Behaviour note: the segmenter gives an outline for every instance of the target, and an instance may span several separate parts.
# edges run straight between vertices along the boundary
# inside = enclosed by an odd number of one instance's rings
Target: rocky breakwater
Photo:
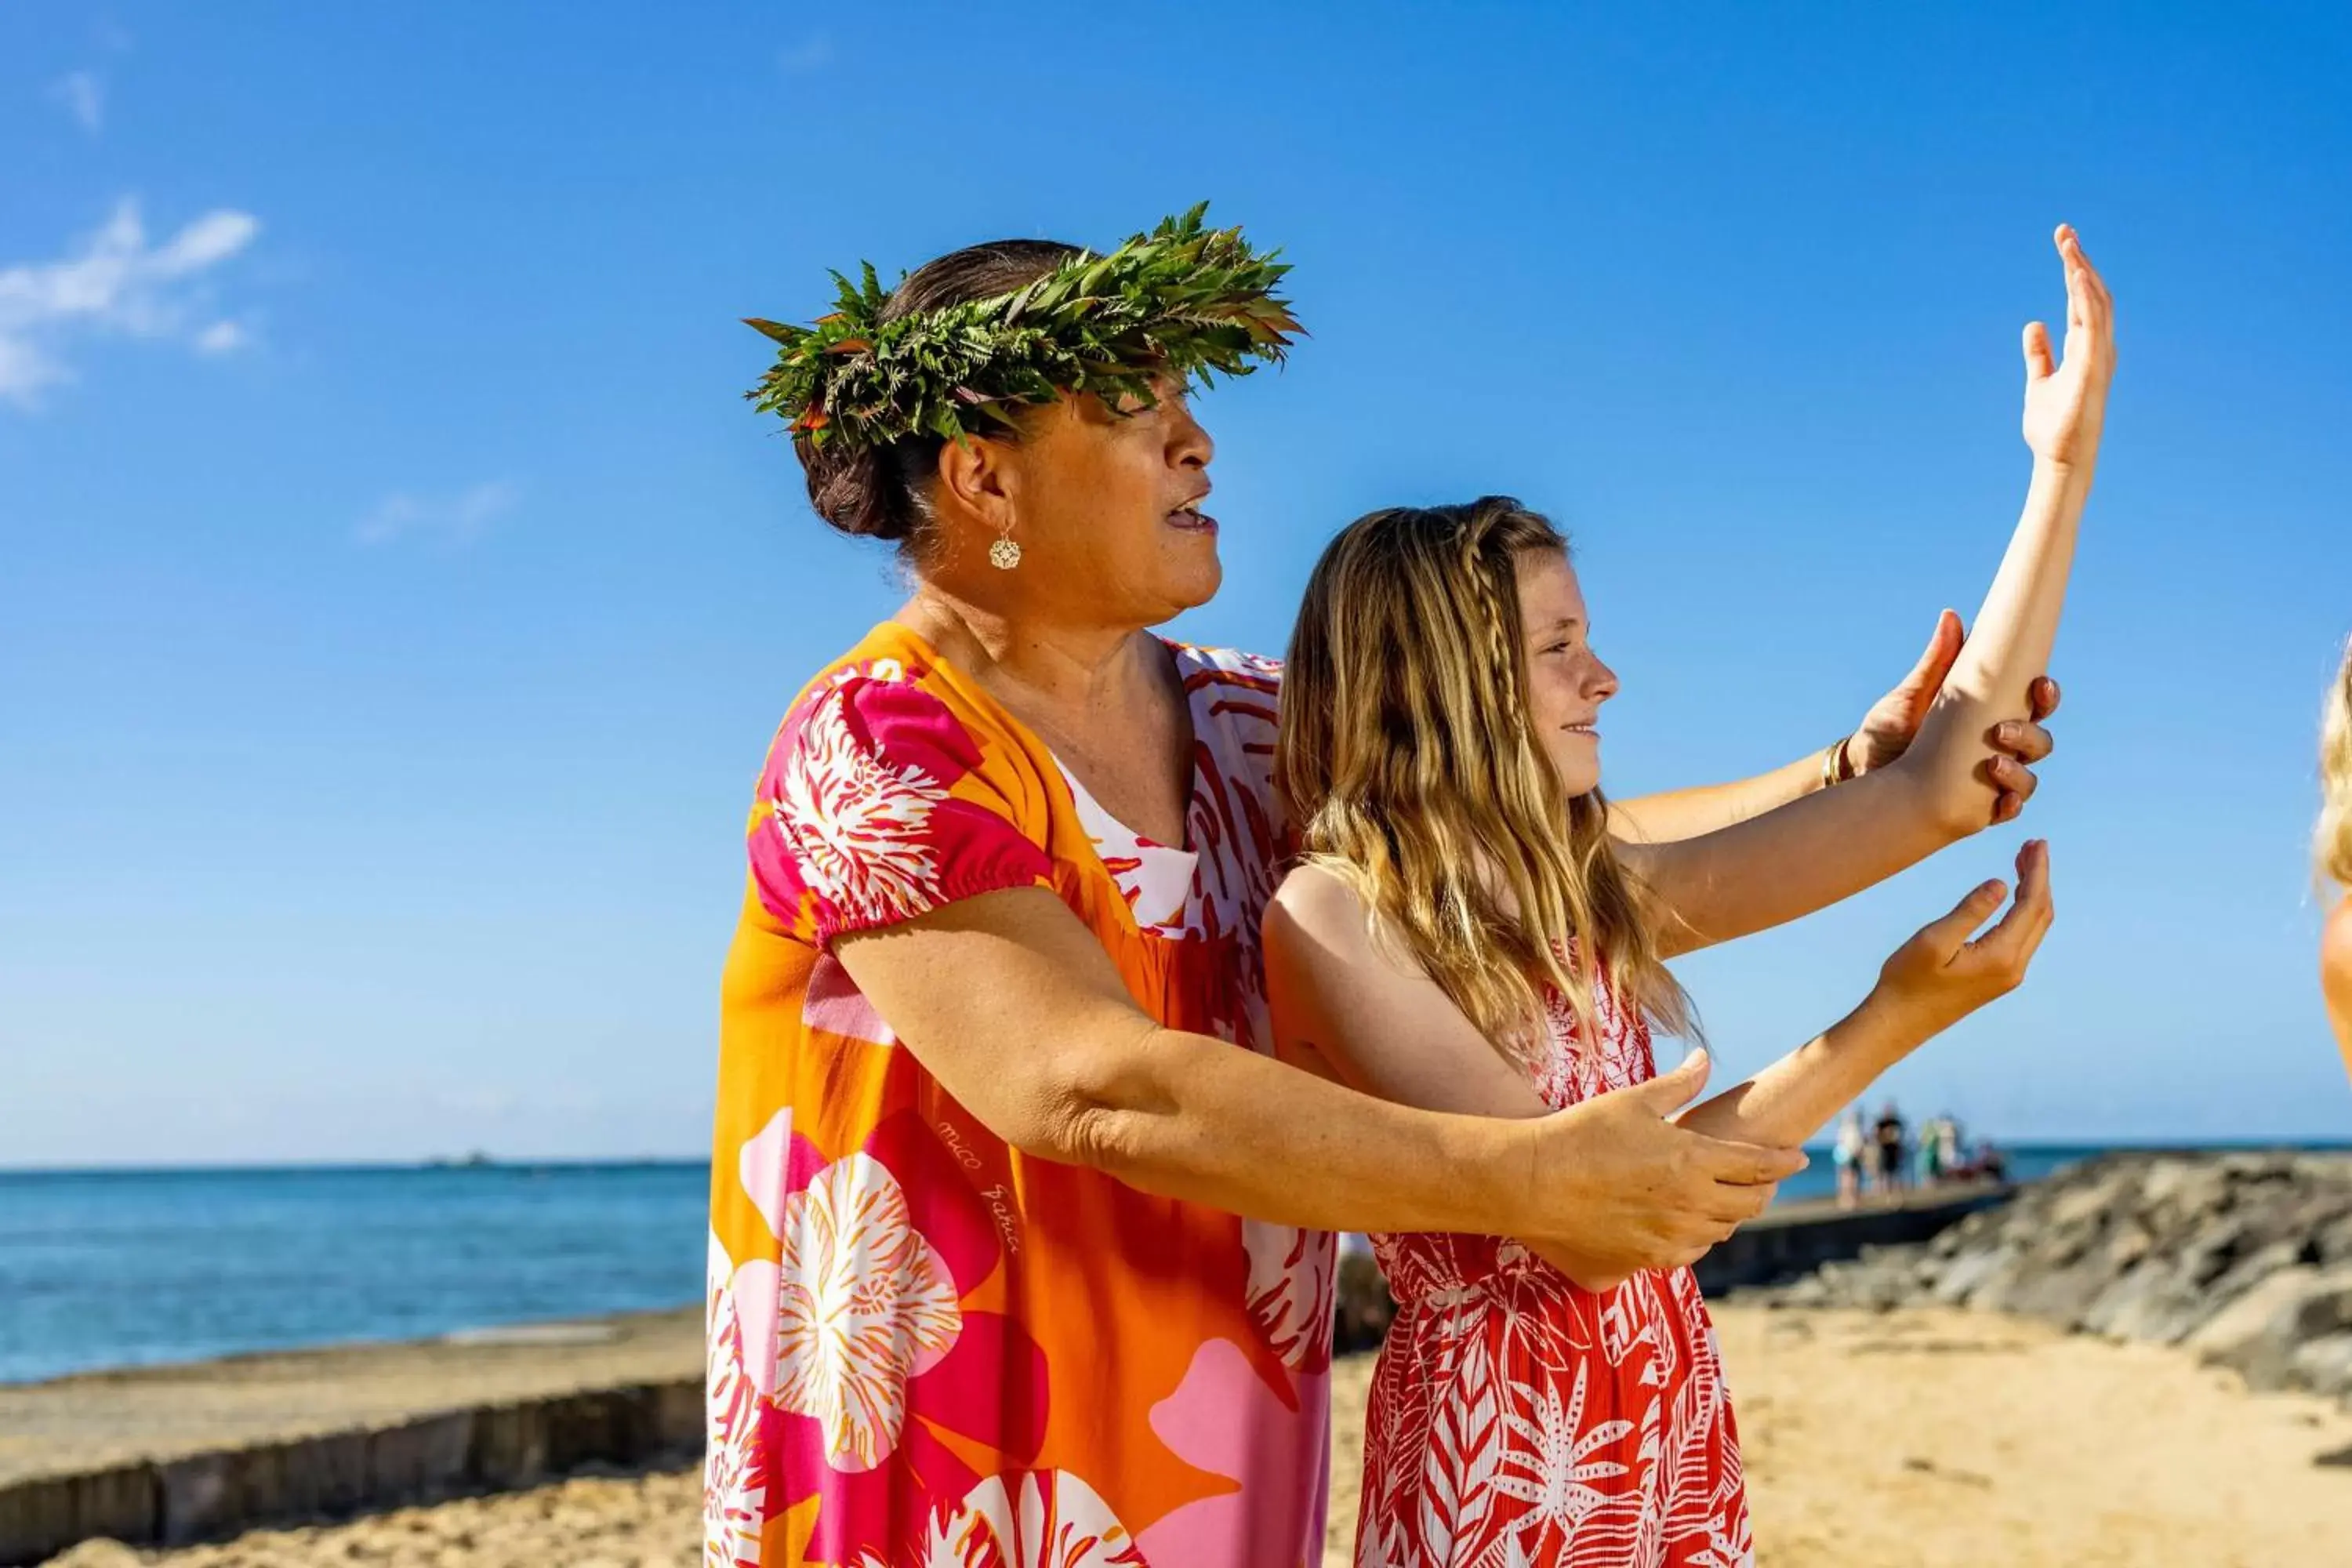
[[[2352,1404],[2352,1154],[2298,1152],[2146,1152],[2106,1154],[2034,1184],[2008,1205],[1973,1215],[1924,1244],[1872,1249],[1854,1260],[1826,1265],[1801,1280],[1748,1294],[1775,1305],[1892,1308],[1930,1302],[2007,1311],[2112,1338],[2175,1344],[2240,1373],[2256,1388],[2304,1388]]]

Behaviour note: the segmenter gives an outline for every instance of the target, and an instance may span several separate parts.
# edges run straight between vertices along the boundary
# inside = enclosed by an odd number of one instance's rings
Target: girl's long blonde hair
[[[2352,640],[2347,640],[2342,665],[2323,708],[2320,750],[2322,806],[2313,841],[2317,872],[2341,888],[2352,891]]]
[[[1595,975],[1604,973],[1619,1004],[1672,1033],[1694,1032],[1689,999],[1659,962],[1639,888],[1614,854],[1601,791],[1571,798],[1530,730],[1517,568],[1523,552],[1568,549],[1553,524],[1508,498],[1488,497],[1466,506],[1380,510],[1356,521],[1333,540],[1312,573],[1290,646],[1282,689],[1276,775],[1308,859],[1355,887],[1384,936],[1393,938],[1497,1048],[1525,1065],[1540,1033],[1545,982],[1569,1000],[1587,1042],[1598,1040]]]

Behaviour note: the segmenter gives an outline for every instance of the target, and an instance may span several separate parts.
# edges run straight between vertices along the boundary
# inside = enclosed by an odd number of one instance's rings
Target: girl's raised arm
[[[2090,489],[2114,360],[2112,300],[2071,228],[2060,227],[2055,240],[2065,267],[2069,312],[2063,362],[2053,359],[2047,330],[2038,321],[2025,329],[2026,392],[2023,432],[2036,460],[2023,511],[1982,607],[1917,741],[1896,763],[1712,834],[1679,842],[1625,846],[1625,860],[1654,895],[1664,951],[1685,952],[1777,925],[1843,899],[1993,823],[2000,790],[1991,775],[2002,728],[2032,721],[2030,688],[2047,665],[2069,576],[2081,515]]]

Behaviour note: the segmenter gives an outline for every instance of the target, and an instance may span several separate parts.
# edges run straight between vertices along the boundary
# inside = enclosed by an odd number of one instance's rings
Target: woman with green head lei
[[[926,263],[886,292],[869,271],[811,327],[753,322],[779,349],[754,398],[790,424],[814,510],[835,530],[894,543],[912,582],[908,600],[789,701],[748,820],[749,886],[725,979],[710,1233],[707,1561],[716,1563],[1034,1563],[1294,1568],[1321,1561],[1335,1230],[1460,1231],[1528,1237],[1617,1272],[1685,1263],[1765,1206],[1801,1153],[1677,1126],[1705,1062],[1549,1118],[1437,1113],[1385,1101],[1274,1058],[1259,926],[1295,844],[1270,775],[1283,672],[1272,659],[1168,641],[1149,630],[1210,599],[1221,583],[1210,439],[1192,399],[1201,384],[1282,357],[1296,331],[1277,260],[1194,212],[1101,254],[1035,240],[980,245]],[[1958,632],[1942,626],[1927,660],[1843,742],[1757,779],[1634,804],[1645,835],[1668,839],[1749,816],[1900,757],[1950,662]],[[2049,738],[2029,721],[1988,761],[1972,826],[2015,814]],[[1748,912],[1757,924],[1793,917],[1894,868],[1835,855],[1790,898]]]

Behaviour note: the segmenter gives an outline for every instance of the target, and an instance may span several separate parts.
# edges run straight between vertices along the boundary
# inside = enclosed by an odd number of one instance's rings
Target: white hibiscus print
[[[954,1283],[937,1249],[913,1227],[904,1190],[887,1168],[861,1152],[825,1167],[805,1190],[787,1197],[776,1226],[782,1247],[777,1278],[775,1402],[819,1423],[828,1463],[844,1471],[869,1469],[894,1451],[904,1421],[906,1382],[934,1365],[953,1345],[962,1324]]]
[[[868,924],[914,913],[937,902],[938,868],[924,831],[933,808],[949,796],[949,789],[919,766],[896,768],[860,747],[851,733],[840,698],[818,703],[781,769],[770,814],[787,850],[793,855],[807,886],[832,902],[845,920]]]
[[[1131,1535],[1103,1499],[1084,1480],[1067,1471],[1039,1471],[1012,1479],[993,1477],[982,1480],[961,1502],[935,1517],[920,1560],[921,1568],[1143,1568]]]

